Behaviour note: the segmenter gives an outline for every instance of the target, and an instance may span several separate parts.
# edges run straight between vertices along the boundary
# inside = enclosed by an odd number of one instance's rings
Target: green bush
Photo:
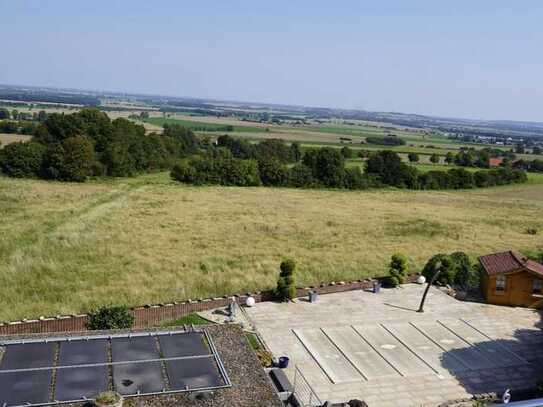
[[[391,146],[405,145],[406,141],[396,136],[391,135],[389,136],[380,137],[378,136],[372,136],[366,137],[366,142],[370,144],[384,145]]]
[[[409,152],[411,153],[408,153],[408,160],[411,162],[419,162],[420,158],[418,154],[413,152]]]
[[[343,146],[341,150],[341,152],[342,156],[346,159],[348,159],[352,158],[353,154],[352,150],[347,146]]]
[[[27,178],[38,177],[41,173],[41,169],[45,153],[46,147],[40,143],[32,142],[16,142],[6,145],[0,152],[0,167],[5,174],[12,177]]]
[[[344,187],[348,189],[357,190],[366,189],[371,186],[371,182],[369,177],[364,175],[358,166],[356,167],[345,168],[344,183]]]
[[[441,272],[440,273],[435,282],[452,285],[454,282],[456,271],[453,259],[449,255],[440,253],[431,257],[423,268],[422,274],[429,283],[437,272]]]
[[[397,253],[392,256],[390,265],[389,270],[389,281],[392,286],[396,286],[404,283],[406,278],[408,274],[408,267],[407,260],[406,256],[400,253]]]
[[[417,178],[419,175],[416,168],[407,164],[403,163],[399,155],[393,151],[387,150],[372,153],[366,162],[366,169],[365,173],[376,176],[382,184],[405,188],[417,188]]]
[[[62,180],[66,181],[83,182],[93,173],[93,168],[95,161],[93,144],[88,138],[80,136],[65,138],[61,143],[56,143],[49,146],[45,155],[43,175],[48,178]]]
[[[464,288],[473,287],[479,285],[478,276],[476,272],[469,257],[466,253],[462,252],[453,252],[450,256],[454,264],[455,272],[454,280],[454,284]]]
[[[266,158],[258,161],[258,168],[261,182],[265,186],[286,186],[289,181],[289,171],[285,165],[281,163],[278,159],[274,158]]]
[[[128,329],[126,328],[131,328],[134,322],[134,316],[129,311],[127,307],[121,306],[116,306],[112,307],[103,307],[88,314],[87,328],[91,330]]]
[[[212,184],[239,186],[256,186],[261,184],[257,162],[253,160],[245,160],[233,158],[224,158],[220,156],[215,157],[211,155],[207,155],[203,157],[197,155],[186,162],[182,162],[175,165],[170,174],[173,179],[178,181],[197,185]]]
[[[296,264],[294,260],[290,259],[285,259],[280,265],[281,276],[283,277],[292,276],[294,273],[296,268]]]
[[[308,150],[304,155],[302,161],[311,171],[313,176],[318,182],[326,187],[337,188],[342,188],[344,184],[345,169],[344,158],[341,153],[337,149],[326,147],[322,148]]]
[[[312,172],[310,168],[303,164],[299,163],[290,168],[289,173],[289,185],[293,187],[300,188],[307,188],[315,186],[315,180],[313,176]]]

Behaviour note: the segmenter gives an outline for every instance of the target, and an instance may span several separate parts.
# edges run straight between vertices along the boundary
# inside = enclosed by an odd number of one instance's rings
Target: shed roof
[[[480,262],[488,275],[493,275],[524,270],[537,274],[543,277],[543,265],[529,259],[516,251],[508,251],[504,252],[496,253],[479,257]]]

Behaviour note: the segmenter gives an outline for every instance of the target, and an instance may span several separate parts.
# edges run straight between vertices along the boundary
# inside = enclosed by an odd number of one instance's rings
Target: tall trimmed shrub
[[[276,295],[280,300],[285,301],[291,300],[295,298],[296,294],[296,286],[295,279],[294,275],[296,267],[296,263],[291,259],[286,259],[281,263],[280,268],[280,273],[277,285],[276,291]]]
[[[389,270],[389,281],[392,286],[396,286],[404,283],[406,278],[408,274],[408,267],[407,260],[406,256],[400,253],[395,253],[391,258]]]

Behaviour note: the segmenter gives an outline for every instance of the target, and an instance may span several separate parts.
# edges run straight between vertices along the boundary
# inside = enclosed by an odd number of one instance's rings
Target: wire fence
[[[319,407],[323,405],[322,401],[319,398],[314,390],[305,377],[302,373],[298,366],[295,366],[294,377],[293,392],[297,400],[301,407]]]

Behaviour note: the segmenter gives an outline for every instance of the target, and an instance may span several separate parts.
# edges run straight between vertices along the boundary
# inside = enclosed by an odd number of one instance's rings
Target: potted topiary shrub
[[[111,391],[100,393],[100,394],[96,396],[94,403],[96,407],[122,407],[123,403],[123,397],[119,393]]]
[[[294,274],[296,267],[296,263],[290,259],[286,259],[281,263],[280,268],[280,273],[279,278],[277,283],[277,287],[275,291],[276,297],[282,301],[288,301],[294,299],[296,296],[296,285],[295,281]]]

